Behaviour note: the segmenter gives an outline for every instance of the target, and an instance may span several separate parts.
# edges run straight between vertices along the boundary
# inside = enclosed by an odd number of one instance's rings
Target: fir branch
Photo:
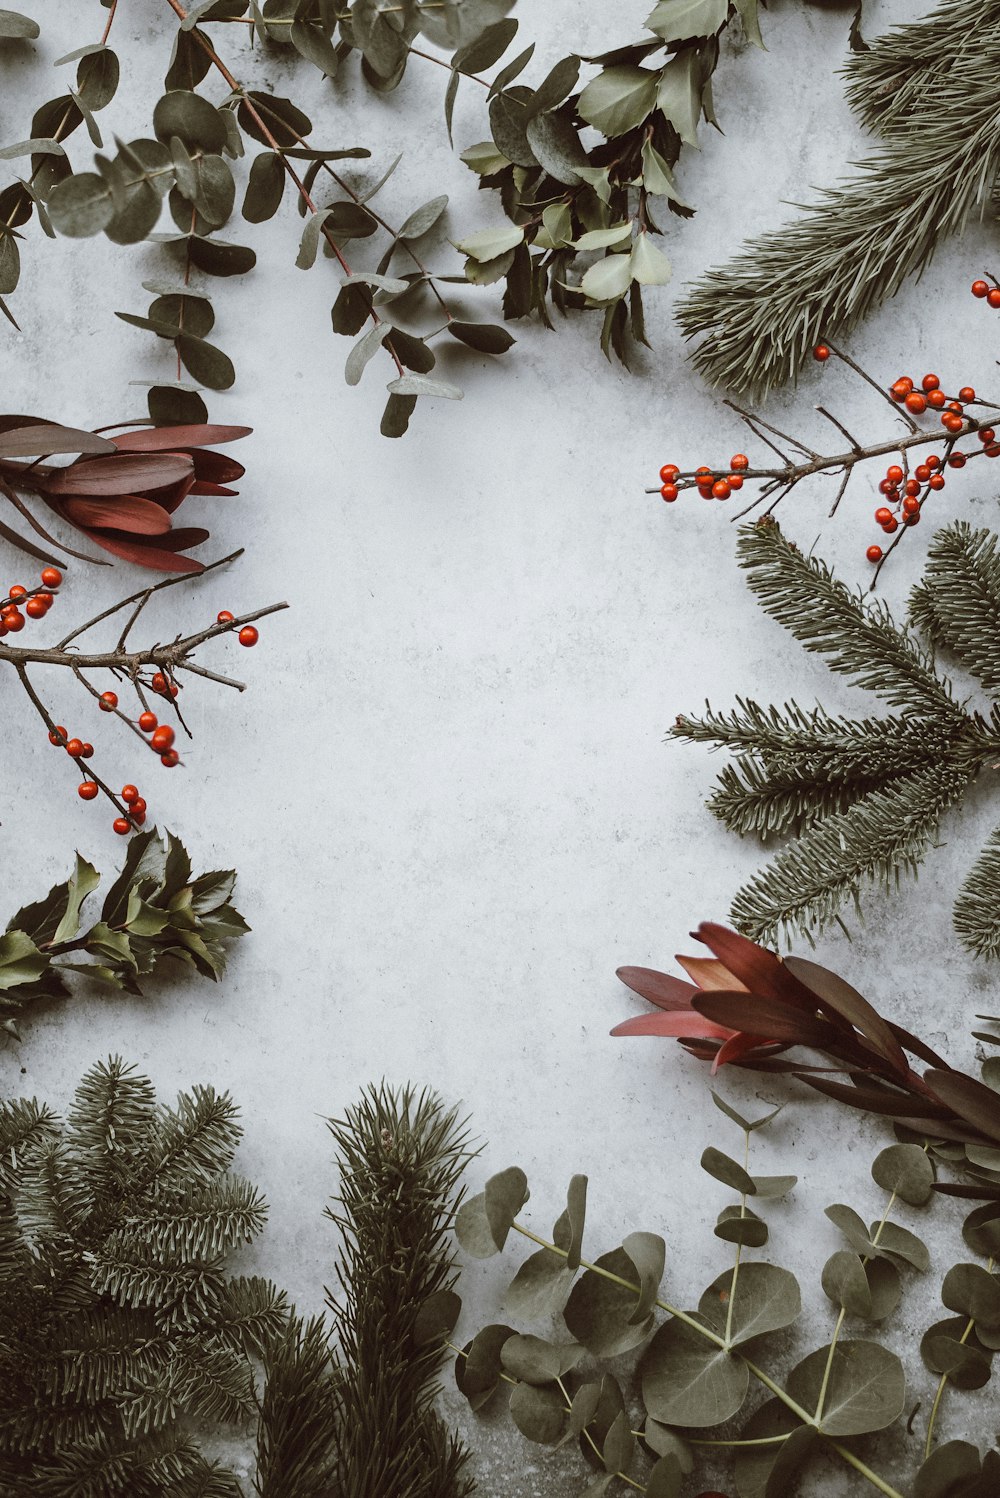
[[[796,930],[821,931],[838,918],[839,906],[851,899],[860,914],[860,895],[864,886],[879,883],[890,889],[903,869],[915,877],[919,864],[935,836],[942,813],[962,798],[975,774],[975,765],[952,762],[942,764],[876,789],[845,812],[828,816],[793,842],[736,894],[732,907],[733,924],[755,941],[772,943]]]
[[[872,776],[840,781],[821,781],[814,775],[797,771],[794,767],[767,768],[747,755],[721,771],[716,789],[707,802],[708,809],[730,830],[742,836],[757,835],[762,841],[804,830],[826,817],[843,812],[876,789],[880,782]]]
[[[980,956],[986,958],[1000,958],[1000,827],[992,834],[962,886],[954,907],[953,918],[955,929],[964,945]]]
[[[984,529],[975,530],[965,522],[957,521],[937,533],[929,550],[924,578],[912,591],[909,606],[910,622],[937,646],[944,646],[962,661],[987,689],[1000,688],[1000,551],[996,534]]]
[[[334,1428],[339,1496],[346,1498],[464,1498],[473,1485],[463,1474],[469,1453],[434,1412],[435,1378],[444,1354],[440,1344],[422,1345],[417,1335],[418,1315],[430,1297],[452,1289],[456,1276],[449,1231],[460,1197],[459,1182],[470,1155],[463,1123],[430,1092],[394,1091],[384,1085],[370,1088],[343,1120],[330,1122],[341,1169],[340,1193],[328,1214],[343,1233],[342,1259],[338,1267],[339,1294],[329,1296],[342,1370],[337,1392]]]
[[[1000,128],[996,84],[1000,55],[997,3],[966,0],[944,8],[945,22],[934,33],[937,86],[931,102],[877,154],[864,161],[843,185],[826,191],[792,223],[748,242],[727,264],[708,272],[679,303],[678,320],[686,337],[704,336],[693,357],[697,367],[709,381],[758,398],[797,377],[818,341],[847,334],[930,262],[939,241],[962,230],[973,212],[987,202],[1000,166]],[[931,34],[919,24],[896,35],[900,52],[909,40],[919,56]]]
[[[327,1498],[332,1493],[338,1493],[331,1414],[335,1399],[336,1378],[334,1360],[322,1318],[293,1319],[270,1350],[265,1363],[266,1382],[259,1420],[255,1490],[262,1498]]]
[[[840,582],[822,560],[804,557],[773,520],[766,519],[741,531],[738,543],[739,561],[748,574],[749,586],[766,612],[781,623],[810,652],[823,654],[830,669],[845,675],[895,707],[929,716],[957,718],[962,714],[948,682],[938,676],[927,653],[893,620],[886,606],[879,601],[867,602]]]

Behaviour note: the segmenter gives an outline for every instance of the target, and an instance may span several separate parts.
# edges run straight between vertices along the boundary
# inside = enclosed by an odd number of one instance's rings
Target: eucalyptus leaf
[[[895,1194],[911,1205],[922,1206],[931,1198],[934,1179],[934,1171],[927,1151],[914,1144],[896,1144],[883,1149],[876,1158],[871,1169],[873,1180],[886,1191]]]
[[[575,187],[583,181],[578,168],[589,165],[587,155],[577,133],[569,119],[562,113],[543,112],[529,118],[526,127],[526,137],[533,153],[542,167],[552,178],[566,186]]]
[[[353,386],[358,384],[366,366],[391,331],[391,326],[384,322],[374,326],[365,333],[351,349],[345,367],[345,377],[347,384]]]
[[[597,1267],[616,1277],[610,1279],[592,1269],[586,1270],[573,1287],[562,1315],[570,1334],[597,1357],[613,1357],[637,1347],[652,1329],[652,1316],[637,1326],[631,1319],[636,1306],[639,1290],[636,1267],[623,1247],[600,1256],[595,1262]]]
[[[501,1352],[501,1360],[506,1371],[520,1381],[540,1385],[549,1384],[562,1377],[580,1361],[585,1349],[577,1342],[557,1344],[532,1335],[518,1335],[505,1342]]]
[[[516,341],[503,326],[497,325],[464,322],[453,320],[447,324],[447,333],[469,347],[483,353],[495,355],[503,354],[511,348]]]
[[[563,1437],[567,1423],[567,1416],[562,1395],[557,1387],[537,1387],[530,1383],[519,1383],[512,1391],[510,1399],[510,1414],[515,1424],[525,1438],[537,1444],[556,1445]]]
[[[406,219],[398,232],[398,237],[403,240],[414,239],[428,232],[439,219],[447,206],[449,198],[445,193],[432,199],[410,214]]]
[[[641,1366],[643,1400],[649,1415],[664,1424],[703,1428],[718,1424],[733,1417],[743,1405],[749,1388],[749,1373],[746,1363],[677,1318],[671,1318],[658,1329],[644,1355]]]
[[[165,142],[176,136],[187,145],[212,153],[222,152],[227,142],[227,132],[221,113],[206,99],[190,90],[180,89],[163,94],[153,109],[153,129],[158,140]]]
[[[111,194],[102,177],[98,173],[86,172],[65,178],[54,187],[47,200],[47,207],[56,230],[65,237],[90,237],[102,231],[111,222],[114,212]]]
[[[801,1312],[800,1290],[794,1275],[780,1267],[760,1262],[749,1262],[740,1265],[737,1273],[726,1271],[707,1288],[699,1302],[699,1315],[727,1340],[729,1347],[736,1347],[766,1333],[783,1329],[793,1323]]]
[[[40,28],[36,22],[23,14],[8,10],[0,10],[0,39],[9,40],[34,40],[40,36]]]
[[[872,1314],[872,1295],[864,1265],[858,1254],[851,1249],[838,1250],[827,1260],[822,1272],[822,1288],[830,1300],[851,1315],[868,1318]]]
[[[763,1404],[740,1430],[739,1439],[748,1443],[769,1441],[776,1436],[787,1437],[780,1444],[746,1445],[737,1449],[734,1470],[736,1488],[741,1498],[789,1498],[796,1490],[796,1480],[818,1441],[816,1433],[800,1423],[796,1416],[778,1399],[770,1399]]]
[[[804,1408],[815,1411],[829,1366],[822,1417],[818,1428],[823,1434],[836,1438],[866,1434],[884,1429],[895,1422],[903,1411],[906,1399],[905,1376],[899,1358],[881,1345],[870,1341],[841,1339],[830,1356],[830,1348],[824,1346],[810,1354],[789,1373],[786,1383],[787,1392]]]
[[[280,206],[284,189],[286,173],[279,155],[271,151],[262,151],[253,159],[242,209],[243,218],[252,223],[264,222],[274,216]]]
[[[425,375],[410,373],[391,381],[387,388],[391,393],[410,396],[433,396],[453,400],[460,400],[464,397],[461,388],[453,384]]]
[[[526,102],[524,108],[524,118],[528,122],[537,115],[557,108],[572,92],[579,78],[580,58],[572,53],[555,64],[542,82]]]

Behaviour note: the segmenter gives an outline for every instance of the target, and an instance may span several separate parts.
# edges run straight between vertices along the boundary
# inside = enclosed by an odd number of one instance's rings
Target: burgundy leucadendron
[[[34,531],[52,546],[84,560],[96,560],[73,550],[47,533],[21,495],[38,496],[51,511],[103,549],[123,559],[161,572],[198,573],[205,565],[185,552],[209,539],[209,531],[201,527],[173,527],[173,516],[188,495],[228,497],[238,492],[229,486],[244,475],[244,466],[212,448],[249,435],[250,427],[202,424],[130,428],[110,436],[64,426],[32,415],[0,415],[0,491]],[[0,534],[25,552],[50,562],[57,559],[0,522]],[[76,454],[70,463],[52,464],[49,457]]]
[[[850,1106],[892,1118],[898,1124],[933,1138],[995,1147],[1000,1138],[1000,1094],[981,1081],[953,1068],[922,1040],[884,1017],[845,980],[813,961],[793,956],[782,958],[733,931],[715,923],[702,923],[692,935],[713,955],[677,958],[689,981],[648,968],[624,967],[617,971],[624,984],[656,1007],[656,1012],[633,1017],[614,1027],[613,1036],[649,1035],[675,1038],[693,1056],[711,1063],[713,1073],[726,1064],[793,1075],[815,1089]],[[817,1064],[787,1055],[796,1046],[818,1054],[831,1064]],[[915,1070],[911,1058],[928,1066],[922,1075]]]

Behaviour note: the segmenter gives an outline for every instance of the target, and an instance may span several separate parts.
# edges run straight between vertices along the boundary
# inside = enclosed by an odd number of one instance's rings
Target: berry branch
[[[848,451],[825,456],[736,402],[725,400],[757,438],[781,459],[779,466],[752,466],[747,454],[735,453],[725,468],[704,465],[686,472],[671,462],[660,468],[660,488],[646,488],[646,493],[659,493],[668,504],[676,501],[683,490],[694,489],[705,499],[727,500],[748,481],[759,481],[761,486],[753,500],[731,518],[738,521],[764,503],[767,516],[805,479],[820,473],[839,474],[842,479],[829,513],[835,515],[856,467],[873,459],[899,457],[888,465],[878,487],[883,500],[873,516],[885,534],[894,537],[887,547],[870,544],[865,555],[875,568],[872,587],[890,553],[898,545],[906,531],[919,523],[925,501],[946,486],[946,469],[961,469],[975,456],[1000,457],[996,428],[1000,425],[1000,401],[980,399],[972,386],[962,386],[954,397],[947,396],[936,373],[925,373],[918,386],[910,376],[900,376],[886,389],[844,352],[828,341],[814,346],[813,356],[821,365],[835,357],[880,394],[907,426],[906,436],[863,445],[838,418],[820,404],[815,408],[851,444]],[[938,443],[940,435],[921,427],[915,418],[937,413],[945,432],[942,455],[932,452],[910,470],[910,450]],[[994,309],[1000,309],[1000,282],[974,281],[971,293]],[[960,451],[957,444],[965,437],[976,437],[981,445]],[[969,415],[969,407],[983,408],[983,415]]]
[[[185,671],[243,692],[246,683],[213,670],[192,658],[200,647],[220,635],[235,634],[242,647],[251,648],[259,641],[257,621],[289,607],[283,600],[238,616],[227,610],[219,611],[213,624],[165,643],[158,641],[138,649],[129,649],[129,635],[153,595],[184,580],[177,574],[132,594],[73,628],[54,647],[14,646],[0,639],[0,664],[13,666],[22,687],[44,723],[52,746],[61,747],[80,769],[79,796],[88,802],[103,794],[115,807],[114,831],[124,836],[143,825],[148,805],[134,784],[126,784],[119,795],[90,766],[95,747],[57,722],[37,692],[27,670],[30,665],[67,667],[104,712],[115,715],[170,769],[181,763],[176,730],[150,708],[150,699],[161,699],[188,738],[192,737],[177,700],[183,685],[177,674]],[[31,594],[21,585],[13,585],[0,609],[0,630],[4,635],[24,629],[28,617],[43,619],[57,596],[62,577],[56,568],[46,567],[41,574],[42,589]],[[105,651],[80,651],[72,643],[100,623],[132,607],[115,647]],[[134,693],[140,711],[134,718],[121,705],[117,690],[99,690],[83,673],[89,670],[105,670]],[[241,549],[204,567],[202,576],[242,556]]]

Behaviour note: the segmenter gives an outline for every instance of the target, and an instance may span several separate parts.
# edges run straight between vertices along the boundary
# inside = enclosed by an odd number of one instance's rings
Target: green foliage
[[[81,1083],[64,1125],[33,1100],[0,1104],[0,1473],[0,1493],[55,1498],[72,1493],[80,1498],[237,1497],[241,1491],[233,1475],[206,1461],[188,1432],[191,1419],[242,1423],[255,1407],[251,1359],[261,1356],[283,1329],[287,1314],[283,1294],[263,1279],[226,1277],[224,1263],[231,1250],[259,1236],[267,1208],[256,1188],[229,1173],[241,1132],[233,1100],[204,1086],[180,1095],[175,1110],[156,1104],[152,1083],[116,1057],[91,1069]]]
[[[489,1238],[495,1254],[512,1232],[540,1245],[521,1266],[508,1291],[507,1306],[514,1318],[562,1318],[571,1342],[497,1323],[483,1328],[456,1356],[455,1382],[477,1412],[503,1392],[515,1424],[527,1439],[545,1446],[573,1440],[596,1475],[588,1493],[634,1490],[679,1498],[686,1475],[702,1478],[699,1460],[729,1457],[733,1490],[741,1498],[780,1498],[816,1456],[834,1454],[894,1498],[903,1498],[895,1471],[890,1479],[873,1472],[870,1442],[859,1461],[854,1440],[893,1428],[912,1403],[900,1359],[878,1339],[878,1328],[895,1310],[912,1274],[926,1273],[930,1257],[915,1232],[892,1218],[902,1201],[917,1209],[928,1202],[936,1177],[926,1146],[904,1141],[882,1150],[872,1168],[873,1179],[888,1193],[882,1216],[870,1225],[848,1205],[831,1206],[827,1214],[847,1240],[822,1269],[822,1285],[836,1317],[821,1346],[802,1349],[800,1287],[788,1270],[747,1256],[747,1243],[737,1237],[733,1263],[705,1288],[694,1312],[683,1311],[664,1288],[664,1240],[656,1234],[631,1233],[620,1247],[589,1261],[582,1257],[584,1178],[574,1177],[568,1206],[548,1238],[517,1218],[528,1189],[522,1173],[506,1169],[464,1206],[455,1227],[465,1252],[482,1258]],[[992,1352],[1000,1343],[1000,1279],[975,1264],[957,1264],[943,1277],[942,1298],[953,1319],[932,1328],[924,1340],[924,1357],[933,1372],[963,1388],[984,1382]],[[775,1117],[746,1120],[714,1093],[719,1108],[743,1131],[742,1163],[712,1145],[701,1160],[709,1176],[738,1194],[719,1221],[750,1221],[749,1200],[787,1194],[796,1178],[759,1176],[750,1172],[751,1136]],[[993,1452],[983,1460],[976,1448],[952,1441],[933,1451],[943,1383],[926,1428],[926,1459],[916,1479],[916,1495],[986,1495],[989,1486],[950,1487],[942,1479],[954,1471],[988,1480],[995,1471]],[[965,1238],[975,1252],[1000,1255],[1000,1167],[988,1183],[998,1197],[966,1219]],[[644,1416],[635,1430],[627,1386],[602,1363],[638,1348],[638,1387]],[[767,1340],[795,1336],[798,1357],[783,1378],[768,1369]],[[554,1265],[546,1302],[525,1295],[528,1265]],[[772,1396],[734,1430],[754,1383],[763,1383]],[[848,1323],[858,1323],[864,1335],[848,1334]],[[573,1220],[571,1267],[568,1225]]]
[[[173,957],[205,978],[218,979],[226,968],[226,944],[250,930],[230,901],[236,878],[234,871],[214,871],[192,878],[191,861],[182,843],[169,832],[162,836],[154,828],[131,838],[123,867],[104,899],[98,921],[83,929],[82,908],[101,880],[96,869],[77,854],[75,872],[36,903],[25,906],[12,917],[0,939],[0,1026],[18,1039],[17,1023],[37,1003],[69,997],[64,975],[76,972],[136,995],[142,995],[141,979],[157,970],[165,957]]]
[[[810,934],[836,920],[848,900],[859,910],[862,890],[875,882],[894,888],[904,872],[913,875],[936,838],[942,815],[959,801],[1000,750],[1000,703],[987,718],[958,701],[953,688],[911,630],[915,629],[952,654],[994,692],[1000,666],[990,643],[1000,614],[1000,566],[995,535],[958,522],[938,533],[931,546],[924,580],[913,592],[910,605],[911,628],[896,623],[884,603],[866,601],[839,582],[821,560],[804,558],[771,520],[741,531],[738,554],[760,605],[809,650],[821,654],[831,669],[872,692],[897,712],[884,718],[836,719],[821,707],[805,712],[793,703],[768,709],[742,699],[731,713],[678,718],[672,736],[729,747],[738,757],[721,775],[709,807],[732,831],[789,839],[782,851],[736,895],[732,908],[733,924],[756,940],[770,941],[798,929]],[[1000,953],[1000,855],[994,836],[966,881],[955,908],[955,927],[965,944],[984,957]]]
[[[840,186],[828,189],[790,224],[748,242],[728,263],[705,274],[679,302],[678,319],[685,337],[702,337],[693,361],[708,380],[756,398],[797,377],[816,342],[844,337],[929,262],[939,242],[961,231],[971,215],[989,200],[1000,166],[1000,122],[997,115],[995,78],[1000,58],[996,6],[976,0],[944,0],[930,16],[902,24],[851,57],[849,99],[865,125],[882,135],[886,143]]]
[[[464,1498],[473,1488],[464,1471],[469,1455],[460,1440],[449,1432],[433,1408],[436,1375],[444,1358],[435,1318],[450,1326],[456,1276],[450,1240],[459,1182],[469,1158],[467,1137],[462,1122],[430,1092],[394,1091],[384,1085],[369,1088],[356,1106],[330,1125],[340,1168],[340,1190],[328,1215],[343,1235],[336,1288],[328,1297],[338,1348],[333,1430],[337,1491],[344,1498],[371,1498],[391,1492],[395,1498]]]

